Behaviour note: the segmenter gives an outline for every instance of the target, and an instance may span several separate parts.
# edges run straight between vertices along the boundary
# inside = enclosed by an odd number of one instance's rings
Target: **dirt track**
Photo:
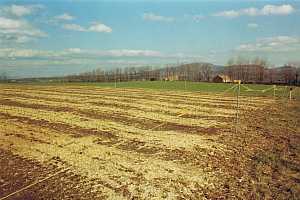
[[[241,122],[237,135],[233,126],[235,101],[234,97],[186,92],[164,92],[147,90],[98,88],[89,86],[38,86],[0,85],[0,198],[18,190],[26,186],[63,170],[66,170],[7,199],[298,199],[300,195],[300,140],[299,119],[300,113],[299,102],[284,102],[277,100],[255,97],[241,97]]]

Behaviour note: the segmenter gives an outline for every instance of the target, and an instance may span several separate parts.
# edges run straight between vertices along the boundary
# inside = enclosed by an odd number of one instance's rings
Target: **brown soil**
[[[240,122],[236,133],[234,129],[233,117],[219,117],[214,119],[206,116],[200,117],[210,120],[215,120],[227,124],[209,128],[170,123],[163,123],[158,120],[150,120],[139,118],[130,118],[124,113],[112,113],[98,112],[88,109],[84,111],[74,107],[59,106],[60,99],[43,98],[48,101],[58,102],[57,106],[31,104],[18,102],[11,99],[1,99],[0,104],[21,108],[69,113],[89,119],[103,120],[109,119],[121,125],[130,125],[142,131],[158,127],[152,131],[170,139],[170,145],[163,142],[164,137],[155,136],[156,140],[150,140],[125,136],[105,131],[40,119],[10,115],[0,110],[0,143],[10,139],[10,143],[0,147],[0,199],[11,193],[52,175],[56,175],[8,198],[9,199],[138,199],[164,198],[177,199],[299,199],[300,195],[300,107],[298,101],[275,101],[265,106],[254,108],[241,107]],[[14,143],[18,140],[22,145],[35,144],[32,151],[39,150],[40,145],[56,147],[44,137],[38,138],[38,133],[30,134],[31,130],[43,133],[47,131],[51,134],[56,133],[68,136],[67,139],[78,139],[78,145],[72,143],[58,146],[64,150],[47,160],[37,159],[37,154],[30,154],[30,149],[26,149],[27,154],[18,150]],[[88,171],[89,167],[99,167],[93,172],[102,171],[101,178],[93,178],[84,172]],[[132,91],[132,94],[140,94],[133,99],[158,99],[155,95],[148,97],[141,91]],[[57,90],[44,88],[40,91],[56,92],[74,94],[62,86]],[[136,108],[132,106],[122,106],[118,104],[100,104],[109,107],[117,107],[125,110]],[[63,152],[75,154],[77,163],[64,157]],[[184,95],[167,94],[159,93],[161,99],[167,99],[173,96],[179,98]],[[103,89],[102,95],[115,95],[113,91]],[[186,145],[179,142],[187,137],[192,139]],[[16,129],[1,129],[7,127],[2,122],[8,123]],[[182,117],[196,119],[200,116],[184,115]],[[213,101],[213,97],[205,96],[201,98]],[[24,95],[17,95],[19,97],[31,99],[32,97]],[[219,108],[228,108],[233,105],[223,105]],[[90,94],[80,87],[82,94]],[[42,153],[50,155],[50,148]],[[230,104],[231,100],[225,100],[221,101]],[[90,95],[100,98],[99,94]],[[17,86],[6,86],[13,89]],[[189,97],[195,100],[199,97]],[[92,138],[90,144],[88,138]],[[179,101],[170,100],[174,103]],[[153,171],[154,168],[160,172]]]
[[[94,183],[87,181],[85,177],[75,174],[71,171],[57,166],[56,163],[60,162],[59,158],[54,158],[48,163],[40,163],[34,160],[26,158],[23,158],[8,151],[0,148],[0,197],[4,197],[25,187],[52,175],[58,173],[58,174],[48,179],[20,192],[6,199],[15,200],[24,200],[47,199],[83,199],[106,198],[98,191],[93,191],[93,187]]]

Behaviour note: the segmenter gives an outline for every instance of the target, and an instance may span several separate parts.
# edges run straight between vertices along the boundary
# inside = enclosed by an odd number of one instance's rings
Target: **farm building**
[[[220,83],[228,83],[232,82],[232,81],[229,76],[225,75],[218,75],[213,78],[213,82]]]
[[[177,75],[171,75],[164,77],[163,81],[164,80],[167,81],[175,81],[179,80],[179,76]]]

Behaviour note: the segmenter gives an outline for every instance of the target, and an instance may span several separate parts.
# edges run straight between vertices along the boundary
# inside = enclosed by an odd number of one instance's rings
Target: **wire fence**
[[[219,96],[228,95],[232,95],[236,98],[232,102],[233,108],[235,111],[235,116],[232,122],[232,128],[234,129],[235,133],[239,133],[240,127],[240,122],[241,116],[247,114],[243,112],[243,106],[248,106],[253,105],[253,97],[265,96],[261,94],[266,94],[274,100],[272,101],[277,100],[284,101],[287,103],[290,101],[300,100],[300,88],[298,87],[280,86],[280,87],[273,85],[269,87],[261,89],[255,88],[251,88],[251,86],[245,85],[239,81],[235,84],[234,84],[220,93],[215,93]],[[36,181],[16,191],[5,196],[0,198],[0,200],[4,200],[7,199],[36,185],[58,175],[58,174],[66,172],[69,169],[64,169],[42,179]],[[155,131],[169,122],[163,122],[147,130],[151,131]],[[187,111],[183,110],[175,117],[181,117],[186,114]],[[185,81],[185,90],[188,86]],[[115,89],[117,86],[115,83]],[[185,100],[188,101],[187,97]]]
[[[243,103],[243,106],[248,106],[252,104],[253,104],[253,97],[269,97],[269,99],[274,101],[278,101],[285,104],[286,106],[290,102],[296,101],[300,100],[300,88],[296,86],[279,86],[273,85],[267,88],[262,89],[252,88],[247,85],[243,84],[241,84],[239,80],[237,83],[220,94],[223,95],[229,93],[235,96],[236,96],[236,100],[235,113],[234,128],[236,133],[237,133],[240,127],[240,117],[241,113],[243,114],[243,117],[247,117],[245,112],[241,112],[240,104],[241,103]],[[245,97],[241,99],[240,96],[241,96]]]

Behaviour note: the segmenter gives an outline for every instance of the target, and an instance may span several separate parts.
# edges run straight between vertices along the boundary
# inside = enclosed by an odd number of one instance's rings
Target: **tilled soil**
[[[290,101],[272,100],[261,98],[242,98],[239,123],[236,128],[233,114],[235,97],[192,93],[164,92],[124,89],[105,89],[84,87],[56,86],[36,86],[2,85],[1,97],[5,97],[0,100],[0,199],[154,199],[300,199],[300,158],[299,101]],[[179,114],[177,103],[196,106],[199,113],[184,109]],[[160,102],[168,106],[160,109]],[[97,103],[97,98],[106,100]],[[151,109],[150,101],[156,109]],[[218,110],[224,114],[218,116]],[[108,99],[114,99],[111,104]],[[115,108],[117,112],[110,112]],[[14,96],[14,92],[19,94]]]
[[[93,182],[88,181],[86,178],[74,173],[66,168],[66,166],[62,167],[59,159],[55,157],[47,163],[41,163],[35,160],[24,158],[14,154],[11,152],[6,150],[0,149],[0,165],[1,169],[0,174],[0,197],[3,198],[14,192],[18,191],[27,186],[36,183],[36,184],[32,186],[6,198],[7,199],[29,200],[36,199],[89,199],[106,198],[99,191],[95,190],[95,185],[97,181]],[[39,183],[39,181],[49,177],[51,177],[48,179]]]

